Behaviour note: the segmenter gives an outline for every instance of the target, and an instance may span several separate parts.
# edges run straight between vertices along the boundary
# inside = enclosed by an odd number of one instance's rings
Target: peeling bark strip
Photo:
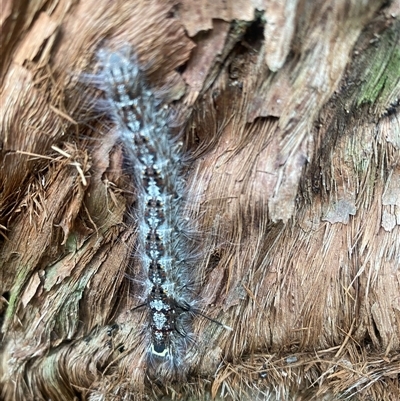
[[[127,46],[124,50],[117,52],[102,50],[99,54],[102,70],[97,82],[105,94],[105,107],[116,125],[120,139],[124,146],[127,159],[132,168],[138,195],[136,213],[138,229],[138,239],[137,252],[146,277],[144,296],[149,315],[149,324],[146,334],[150,339],[148,359],[151,371],[157,378],[168,379],[184,374],[183,362],[187,343],[191,336],[190,314],[195,302],[193,298],[194,242],[190,239],[192,230],[189,219],[185,217],[185,186],[182,177],[181,144],[173,138],[168,127],[168,111],[146,83],[135,56]]]

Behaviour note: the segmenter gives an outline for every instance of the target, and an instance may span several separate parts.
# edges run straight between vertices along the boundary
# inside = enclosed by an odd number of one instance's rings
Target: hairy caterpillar
[[[182,162],[181,145],[172,135],[168,126],[168,112],[153,90],[149,87],[134,54],[128,47],[120,51],[101,50],[98,54],[101,70],[96,78],[97,84],[104,92],[104,107],[115,125],[124,148],[126,157],[132,170],[137,192],[137,206],[135,212],[138,229],[137,251],[145,276],[145,292],[144,297],[149,317],[149,322],[146,332],[149,340],[148,365],[155,377],[162,378],[185,373],[182,367],[188,343],[191,338],[191,316],[195,312],[194,287],[194,273],[197,254],[190,221],[185,215],[185,184],[182,175]]]

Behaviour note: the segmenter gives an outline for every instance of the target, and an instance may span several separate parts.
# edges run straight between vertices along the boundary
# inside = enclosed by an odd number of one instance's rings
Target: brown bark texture
[[[400,0],[217,0],[147,1],[65,0],[1,1],[0,114],[0,396],[2,400],[197,400],[208,399],[245,400],[331,400],[349,397],[355,400],[397,400],[400,396],[400,106]],[[132,177],[111,121],[91,107],[103,93],[87,85],[83,77],[98,70],[96,54],[100,48],[118,49],[128,44],[134,48],[153,86],[166,88],[189,160],[186,179],[191,201],[190,211],[199,226],[202,260],[197,268],[198,294],[208,318],[193,316],[195,340],[191,346],[186,378],[161,384],[146,375],[146,330],[148,319],[145,308],[134,308],[140,304],[140,267],[135,257],[136,224],[133,215],[136,197]],[[210,318],[234,328],[230,332]]]

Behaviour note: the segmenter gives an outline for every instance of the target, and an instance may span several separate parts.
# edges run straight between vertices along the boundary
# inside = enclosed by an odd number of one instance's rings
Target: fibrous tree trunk
[[[0,309],[1,335],[0,396],[5,400],[103,400],[158,399],[167,394],[173,399],[204,399],[210,396],[228,399],[332,399],[350,397],[359,400],[398,400],[400,364],[400,166],[400,2],[378,0],[194,1],[46,1],[22,2],[7,0],[2,5],[1,31],[0,192]],[[87,77],[97,73],[97,52],[102,48],[119,49],[127,44],[133,47],[153,86],[162,88],[172,108],[188,160],[186,180],[191,201],[190,212],[199,228],[202,260],[197,269],[198,297],[208,318],[194,316],[194,336],[186,379],[161,383],[146,376],[146,311],[140,304],[140,268],[135,257],[136,226],[134,216],[136,197],[130,166],[124,160],[124,146],[115,134],[112,122],[93,105],[104,95],[91,85]],[[232,326],[232,332],[210,319]]]

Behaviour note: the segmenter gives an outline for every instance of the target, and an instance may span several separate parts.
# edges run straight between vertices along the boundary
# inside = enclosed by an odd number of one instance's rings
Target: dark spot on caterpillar
[[[110,327],[108,328],[107,333],[108,336],[112,336],[114,332],[118,330],[119,329],[119,325],[115,323]]]

